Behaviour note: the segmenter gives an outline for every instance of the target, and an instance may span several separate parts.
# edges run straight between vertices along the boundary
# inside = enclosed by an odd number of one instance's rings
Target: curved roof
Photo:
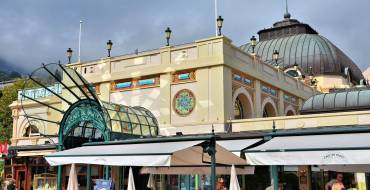
[[[136,106],[137,107],[132,107],[119,104],[115,104],[106,102],[102,102],[103,107],[107,110],[108,114],[110,117],[111,124],[111,128],[112,132],[122,133],[127,134],[143,136],[158,136],[158,124],[156,119],[154,115],[150,111],[145,108]]]
[[[51,63],[43,66],[35,70],[28,78],[25,82],[23,90],[19,93],[22,107],[26,118],[30,121],[42,121],[39,126],[44,135],[55,135],[59,133],[60,140],[65,139],[66,136],[81,137],[94,140],[101,140],[99,139],[109,140],[140,136],[145,137],[152,137],[158,135],[158,123],[154,115],[148,110],[142,107],[132,107],[101,101],[98,96],[95,90],[95,86],[89,83],[75,70],[64,65]],[[31,100],[35,105],[50,108],[53,117],[40,117],[36,115],[32,109],[26,109]],[[44,99],[53,96],[57,102],[62,102],[63,106],[57,106],[52,103],[45,103]],[[40,125],[45,121],[48,125]],[[32,87],[31,89],[26,87]]]
[[[370,90],[360,90],[340,92],[330,93],[315,95],[306,100],[303,105],[300,111],[302,115],[303,114],[322,113],[329,112],[344,111],[361,110],[370,108]]]
[[[344,71],[347,66],[350,70],[352,79],[354,83],[358,83],[363,77],[362,73],[355,63],[338,48],[335,45],[325,38],[316,34],[299,34],[290,36],[261,41],[256,44],[255,53],[264,61],[273,64],[272,55],[274,50],[279,51],[279,59],[278,64],[284,68],[292,67],[296,62],[305,73],[310,73],[310,67],[312,67],[314,75],[322,74],[335,75],[344,75]],[[252,48],[249,43],[241,46],[241,49],[250,53],[252,52]]]
[[[275,64],[275,63],[272,59],[272,55],[275,49],[279,52],[279,57],[278,64],[284,68],[292,67],[296,62],[304,74],[310,74],[310,67],[312,67],[314,76],[322,74],[329,75],[341,75],[346,77],[349,70],[352,82],[357,85],[363,77],[362,72],[352,60],[337,47],[327,39],[324,37],[319,35],[317,31],[316,31],[307,24],[299,22],[298,20],[290,18],[290,14],[287,12],[284,16],[284,20],[274,23],[272,27],[258,31],[259,37],[259,42],[256,44],[254,52],[264,61],[268,63]],[[248,43],[241,46],[241,49],[249,53],[253,52],[251,45]]]

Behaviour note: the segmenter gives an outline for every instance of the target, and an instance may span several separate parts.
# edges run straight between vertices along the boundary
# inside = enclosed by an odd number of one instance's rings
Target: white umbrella
[[[150,173],[148,182],[147,187],[150,189],[155,190],[155,182],[153,174],[151,174]]]
[[[134,182],[134,178],[133,176],[132,169],[130,166],[128,180],[128,185],[127,190],[136,190]]]
[[[233,165],[232,165],[230,177],[230,183],[229,190],[240,190],[240,188],[236,172],[235,166]]]
[[[70,170],[68,183],[67,190],[76,190],[80,189],[78,187],[78,183],[76,169],[75,164],[72,164]]]

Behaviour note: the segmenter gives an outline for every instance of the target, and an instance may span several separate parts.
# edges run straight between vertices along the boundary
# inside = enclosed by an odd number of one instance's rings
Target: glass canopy
[[[47,64],[37,69],[30,75],[26,81],[23,89],[18,93],[25,117],[28,119],[29,123],[40,123],[40,126],[36,126],[42,135],[49,136],[59,136],[59,142],[68,143],[68,147],[72,147],[76,144],[80,144],[87,141],[108,141],[112,140],[137,137],[154,136],[158,135],[158,124],[154,115],[148,110],[142,107],[132,107],[101,101],[92,85],[85,80],[76,70],[61,64]],[[48,110],[48,114],[38,114],[37,109]]]
[[[143,136],[156,136],[158,133],[158,125],[155,116],[148,110],[142,107],[131,107],[123,105],[105,102],[102,102],[103,107],[106,108],[107,112],[110,117],[112,130],[113,132],[129,134]]]

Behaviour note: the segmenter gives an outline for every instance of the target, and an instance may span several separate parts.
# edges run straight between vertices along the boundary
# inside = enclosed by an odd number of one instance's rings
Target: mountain
[[[12,80],[18,78],[22,77],[21,76],[21,74],[17,72],[14,71],[8,72],[0,70],[0,81],[7,81]]]
[[[19,69],[9,64],[4,60],[0,58],[0,81],[5,81],[12,80],[18,78],[19,78],[23,75],[20,74],[22,73],[16,72],[16,70],[19,71]]]

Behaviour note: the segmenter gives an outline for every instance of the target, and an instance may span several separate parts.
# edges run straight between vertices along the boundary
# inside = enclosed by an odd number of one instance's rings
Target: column
[[[255,83],[255,90],[254,103],[255,117],[258,118],[262,117],[262,108],[263,110],[261,103],[262,103],[261,100],[261,84],[259,80],[256,80]]]
[[[278,166],[274,165],[272,166],[270,166],[270,173],[271,185],[273,188],[271,189],[275,190],[279,190],[278,184],[279,186],[278,177]]]
[[[285,116],[285,112],[284,108],[285,110],[284,106],[285,108],[284,103],[284,92],[281,90],[279,90],[278,95],[279,96],[278,99],[278,116]]]
[[[197,69],[195,73],[196,74],[197,86],[197,90],[198,88],[200,93],[196,93],[197,103],[197,113],[199,113],[199,122],[206,123],[210,121],[209,117],[209,113],[212,111],[210,106],[211,104],[210,96],[209,94],[211,86],[210,85],[211,76],[209,75],[210,69],[208,68],[204,68],[200,69]]]
[[[92,185],[91,180],[91,166],[89,163],[87,166],[86,182],[86,189],[89,190],[91,189],[91,183]]]
[[[231,74],[231,70],[223,66],[219,66],[215,67],[209,68],[209,121],[213,123],[222,123],[226,122],[229,118],[230,113],[231,109],[232,99]]]
[[[104,168],[104,179],[107,180],[109,179],[110,175],[110,166],[105,165]]]
[[[170,125],[171,123],[171,102],[172,104],[171,97],[171,81],[172,77],[171,73],[165,73],[167,74],[162,74],[160,77],[160,114],[159,123],[162,125]]]

